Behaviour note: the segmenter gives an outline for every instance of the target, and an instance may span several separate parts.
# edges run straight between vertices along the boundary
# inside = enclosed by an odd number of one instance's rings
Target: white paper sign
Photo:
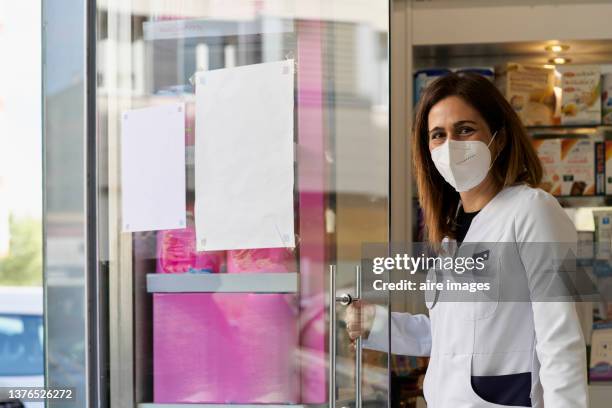
[[[283,61],[201,72],[196,75],[196,129],[195,174],[196,193],[195,212],[197,247],[198,251],[254,248],[295,247],[293,202],[294,169],[293,137],[294,119],[294,60]]]
[[[185,108],[183,104],[174,103],[123,112],[122,118],[121,141],[122,211],[122,231],[127,232],[185,228],[186,224],[185,159]]]

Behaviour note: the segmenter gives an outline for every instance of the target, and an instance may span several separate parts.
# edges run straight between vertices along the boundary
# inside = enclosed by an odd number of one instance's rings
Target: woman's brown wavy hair
[[[450,96],[458,96],[478,111],[488,125],[491,132],[498,132],[493,142],[498,153],[491,170],[498,191],[507,186],[524,183],[534,187],[540,184],[543,170],[540,161],[520,119],[501,93],[489,80],[480,75],[472,73],[457,74],[453,73],[440,78],[431,83],[422,96],[418,106],[414,123],[412,149],[414,171],[420,204],[424,213],[427,241],[434,246],[438,246],[444,237],[454,237],[453,224],[460,198],[458,193],[444,180],[435,167],[429,150],[428,121],[429,112],[435,104]]]

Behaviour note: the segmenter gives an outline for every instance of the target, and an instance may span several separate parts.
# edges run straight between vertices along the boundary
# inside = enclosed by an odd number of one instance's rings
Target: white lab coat
[[[531,372],[531,403],[534,408],[583,408],[588,406],[586,354],[585,342],[574,305],[571,301],[523,302],[502,301],[498,302],[427,302],[429,316],[395,312],[391,314],[391,353],[418,356],[431,356],[424,383],[424,394],[429,408],[443,408],[502,407],[507,406],[488,402],[475,392],[471,380],[472,376],[499,376],[509,374]],[[524,257],[520,243],[549,242],[576,242],[577,236],[574,226],[554,197],[544,191],[523,185],[504,188],[473,219],[464,242],[494,242],[515,243],[519,270],[524,272],[530,283],[539,277],[539,273],[551,261],[548,254]],[[387,351],[388,337],[387,333],[388,315],[384,308],[376,305],[376,314],[370,334],[363,344],[367,348]]]

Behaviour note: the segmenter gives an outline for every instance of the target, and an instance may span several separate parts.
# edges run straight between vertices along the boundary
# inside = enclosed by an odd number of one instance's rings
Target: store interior
[[[609,276],[597,262],[607,257],[604,242],[609,242],[606,224],[611,210],[610,188],[606,189],[612,169],[606,162],[609,153],[612,122],[609,99],[612,67],[612,40],[558,41],[560,40],[488,44],[430,45],[413,47],[414,68],[414,95],[416,104],[424,83],[452,71],[473,71],[482,73],[495,83],[510,101],[523,97],[531,101],[525,105],[513,104],[528,131],[544,167],[544,179],[541,187],[557,197],[569,216],[573,219],[579,234],[579,243],[584,249],[584,262],[600,290],[602,302],[581,302],[577,304],[590,358],[590,386],[592,407],[605,407],[612,390],[609,379],[599,373],[598,359],[607,354],[611,317],[608,304],[611,298]],[[594,92],[592,115],[588,117],[568,111],[567,106],[573,99],[569,96],[563,96],[566,90],[574,85],[564,75],[592,75],[583,92]],[[585,145],[585,156],[577,158],[575,146]],[[538,80],[528,73],[531,68],[545,75]],[[423,235],[417,226],[416,241]],[[587,179],[582,179],[580,174],[588,174]],[[524,92],[532,92],[530,99]]]
[[[408,55],[412,62],[414,104],[418,101],[419,92],[427,82],[450,71],[470,70],[482,73],[497,85],[517,112],[532,139],[544,167],[543,188],[557,197],[578,230],[579,244],[584,252],[578,257],[599,289],[599,301],[584,301],[576,304],[587,345],[590,402],[592,407],[606,407],[612,394],[612,385],[604,367],[608,364],[610,342],[610,276],[607,270],[609,242],[607,226],[611,202],[609,184],[612,171],[608,160],[612,125],[610,91],[612,65],[612,43],[609,31],[596,23],[605,6],[594,2],[582,8],[575,2],[551,5],[546,2],[530,5],[520,2],[495,5],[470,0],[454,6],[450,2],[419,3],[412,11],[412,20],[417,27],[408,36],[414,42]],[[591,109],[591,115],[574,111],[574,103],[580,104],[582,109]],[[579,145],[585,146],[585,157],[575,156]],[[451,26],[473,25],[463,30],[456,30],[453,37]],[[414,225],[417,241],[421,235],[418,220]],[[538,81],[536,71],[529,72],[530,68],[545,74]],[[425,402],[418,398],[415,406],[425,406]],[[413,310],[424,310],[414,306],[407,306]],[[540,23],[546,15],[546,23]],[[580,174],[588,174],[587,180]]]

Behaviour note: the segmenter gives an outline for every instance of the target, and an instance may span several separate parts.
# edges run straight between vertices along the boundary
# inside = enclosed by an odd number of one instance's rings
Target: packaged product
[[[448,69],[444,68],[432,68],[430,69],[425,69],[417,71],[414,75],[414,103],[416,107],[416,103],[417,104],[428,85],[438,78],[446,75],[452,72]]]
[[[561,195],[561,139],[531,139],[543,167],[544,172],[540,188],[556,196]]]
[[[540,188],[557,196],[587,196],[604,194],[606,181],[605,176],[605,147],[602,141],[593,136],[588,138],[555,138],[531,139],[543,167],[544,173]]]
[[[457,68],[434,68],[418,70],[414,75],[414,104],[417,104],[428,85],[438,78],[446,75],[452,72],[459,73],[476,73],[481,75],[494,82],[495,72],[494,67],[459,67]]]
[[[554,89],[555,78],[553,69],[540,66],[526,65],[515,63],[509,63],[495,68],[496,76],[495,83],[517,113],[525,126],[546,126],[554,124],[555,102],[556,104]]]
[[[561,113],[561,123],[565,125],[589,125],[601,123],[601,98],[600,87],[601,71],[599,66],[583,65],[577,65],[575,66],[565,66],[558,68],[561,75],[562,100]]]
[[[602,163],[604,175],[604,181],[603,179],[604,189],[604,194],[608,195],[612,193],[612,127],[598,126],[596,132],[596,136],[597,140],[603,144],[603,154]]]
[[[158,255],[157,260],[157,273],[215,273],[222,272],[225,264],[225,252],[221,251],[205,251],[197,252],[195,248],[195,231],[194,227],[189,227],[182,229],[158,231],[157,240]]]
[[[286,248],[262,248],[260,249],[252,249],[230,250],[227,254],[227,273],[285,273],[297,271],[295,254],[292,249]]]
[[[494,67],[460,67],[458,68],[454,68],[453,71],[459,74],[464,73],[475,73],[479,74],[483,76],[493,82],[495,78],[495,71]]]
[[[605,189],[606,196],[612,194],[612,140],[605,140],[605,172],[606,176]]]
[[[612,124],[612,73],[609,73],[602,75],[602,123],[607,124]]]
[[[196,237],[195,228],[193,224],[193,212],[192,208],[188,208],[187,214],[188,226],[182,229],[162,230],[157,232],[157,273],[215,273],[224,272],[226,261],[226,253],[223,251],[202,251],[198,252],[196,249]]]
[[[593,210],[593,214],[595,227],[595,255],[594,272],[596,276],[603,277],[612,275],[612,264],[609,262],[612,261],[612,208],[606,208]]]
[[[602,194],[604,189],[603,152],[604,147],[602,143],[596,141],[591,138],[566,138],[561,140],[561,195],[578,196],[593,195]]]
[[[603,322],[612,322],[612,274],[607,275],[600,275],[596,277],[597,288],[600,295],[600,301],[595,303],[593,309],[594,321]]]
[[[589,369],[589,381],[612,381],[612,323],[594,323],[591,341],[591,349]]]
[[[601,140],[595,141],[595,173],[596,195],[605,195],[606,187],[606,171],[605,167],[606,163],[606,158],[605,143],[603,139]]]
[[[581,266],[592,266],[593,262],[594,254],[594,231],[577,231],[578,240],[577,241],[578,245],[577,252],[577,264]]]

